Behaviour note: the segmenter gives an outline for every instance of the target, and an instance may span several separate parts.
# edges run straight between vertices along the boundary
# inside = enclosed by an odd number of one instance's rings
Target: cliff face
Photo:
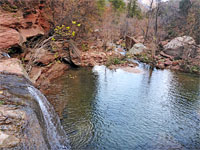
[[[50,28],[50,20],[51,16],[50,13],[46,13],[47,9],[45,5],[44,1],[36,1],[30,0],[26,1],[25,0],[23,4],[21,1],[13,1],[15,0],[5,1],[4,0],[0,2],[0,42],[1,40],[0,47],[0,51],[5,51],[9,48],[13,46],[20,46],[23,44],[22,43],[26,42],[28,38],[33,37],[39,35],[44,35]]]

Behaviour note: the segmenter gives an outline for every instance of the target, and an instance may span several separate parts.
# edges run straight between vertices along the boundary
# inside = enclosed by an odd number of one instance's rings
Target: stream
[[[71,149],[76,150],[131,150],[180,149],[200,149],[200,77],[190,74],[175,72],[168,70],[163,70],[151,69],[146,65],[140,64],[138,68],[141,72],[133,73],[126,72],[120,69],[114,70],[110,70],[103,66],[96,66],[92,69],[83,68],[71,70],[61,77],[54,81],[47,97],[54,106],[56,110],[61,117],[61,122],[70,140]]]

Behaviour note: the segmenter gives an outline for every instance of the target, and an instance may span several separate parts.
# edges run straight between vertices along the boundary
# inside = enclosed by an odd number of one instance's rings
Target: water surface
[[[82,69],[72,70],[68,72],[62,77],[58,79],[53,83],[52,88],[57,89],[47,97],[53,101],[57,111],[62,115],[62,124],[69,137],[72,149],[77,150],[128,150],[182,149],[200,149],[200,77],[189,74],[172,72],[168,70],[151,70],[146,66],[140,65],[141,73],[129,73],[119,69],[115,71],[110,70],[102,66],[97,66],[92,69]]]

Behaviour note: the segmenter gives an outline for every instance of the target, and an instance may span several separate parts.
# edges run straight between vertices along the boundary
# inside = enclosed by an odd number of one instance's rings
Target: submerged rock
[[[128,67],[121,67],[119,68],[127,72],[132,73],[143,73],[143,71],[139,69],[134,67],[135,68],[131,67],[127,66]]]

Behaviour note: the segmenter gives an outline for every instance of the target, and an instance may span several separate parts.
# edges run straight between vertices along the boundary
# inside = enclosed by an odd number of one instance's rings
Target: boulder
[[[64,74],[64,72],[70,68],[70,65],[64,64],[59,62],[55,62],[53,63],[48,67],[43,67],[42,70],[38,68],[34,68],[31,70],[30,75],[31,79],[37,81],[37,85],[41,87],[41,88],[45,88],[47,87],[51,80],[55,79],[63,74]],[[40,90],[45,90],[43,89],[42,89]],[[35,74],[36,73],[38,74]]]
[[[194,39],[192,37],[188,36],[184,36],[182,37],[178,37],[172,40],[163,47],[166,49],[175,49],[185,45],[195,45],[196,44]]]
[[[189,57],[192,58],[196,56],[197,52],[197,46],[194,39],[192,37],[186,36],[182,36],[184,37],[178,37],[172,40],[167,44],[164,47],[164,48],[163,52],[168,55],[172,56],[176,59],[185,59]]]
[[[35,83],[36,83],[36,82],[42,73],[42,68],[40,67],[33,67],[31,70],[30,74],[29,75],[31,79],[32,82]]]
[[[127,36],[126,35],[125,42],[126,48],[127,50],[131,49],[134,45],[135,44],[139,42],[133,37]]]
[[[1,10],[0,11],[0,26],[9,27],[16,28],[16,26],[21,24],[23,19],[23,17],[22,13],[17,13],[5,12]]]
[[[136,44],[130,49],[128,53],[131,54],[135,55],[140,54],[146,50],[147,50],[146,45],[145,47],[142,43],[138,43]]]
[[[157,69],[158,68],[161,69],[165,69],[165,65],[164,62],[160,61],[156,64]]]
[[[22,41],[21,34],[20,36],[19,32],[11,28],[5,27],[0,26],[0,50],[9,48],[10,47],[14,45],[20,45],[20,44]]]
[[[0,73],[7,73],[16,74],[21,76],[25,76],[28,80],[29,79],[28,75],[22,65],[20,60],[19,60],[15,58],[10,58],[12,59],[0,60]]]
[[[55,59],[59,56],[55,54],[55,55],[48,51],[44,49],[43,49],[39,48],[41,49],[36,49],[35,51],[34,58],[35,58],[34,62],[36,63],[40,63],[44,65],[47,65],[55,60]]]
[[[168,58],[165,62],[166,67],[167,66],[171,66],[173,64],[172,61],[171,62]]]

